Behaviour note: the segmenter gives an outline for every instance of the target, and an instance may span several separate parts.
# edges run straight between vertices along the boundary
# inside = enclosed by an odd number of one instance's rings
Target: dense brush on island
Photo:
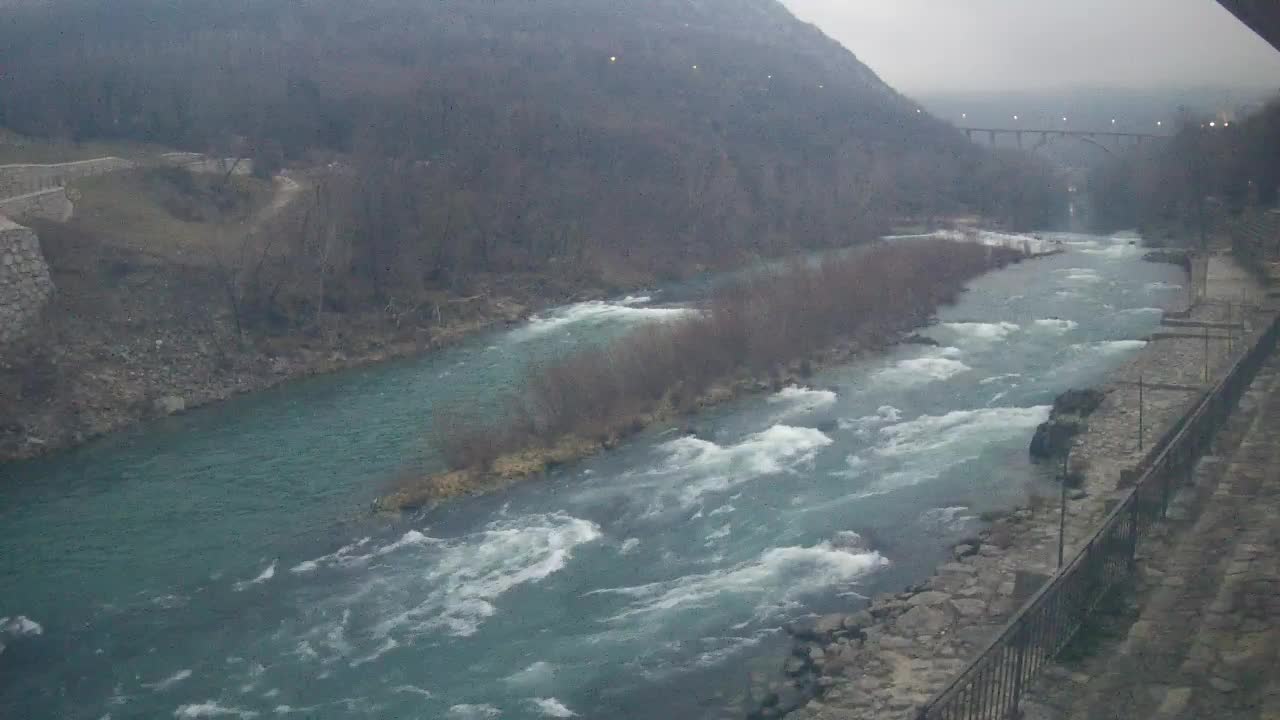
[[[431,478],[408,478],[379,503],[386,509],[416,507],[468,490],[541,472],[549,466],[589,454],[656,422],[735,396],[747,388],[780,387],[789,373],[807,374],[820,354],[843,343],[842,360],[863,349],[880,347],[927,321],[940,306],[953,301],[969,280],[986,271],[1024,258],[1020,251],[941,239],[876,244],[814,262],[799,261],[778,269],[760,271],[714,291],[702,309],[682,318],[639,328],[610,343],[578,351],[530,370],[499,412],[477,416],[462,408],[438,411],[436,445],[452,471]]]

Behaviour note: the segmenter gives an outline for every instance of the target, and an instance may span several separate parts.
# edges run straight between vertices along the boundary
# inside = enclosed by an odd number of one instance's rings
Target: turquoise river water
[[[983,276],[926,331],[940,346],[908,346],[820,373],[806,386],[737,401],[695,419],[696,436],[661,427],[548,478],[397,521],[369,516],[368,503],[402,469],[435,463],[426,445],[435,408],[461,399],[484,407],[528,365],[634,326],[692,312],[665,295],[567,306],[426,358],[302,381],[141,427],[44,460],[0,466],[0,715],[15,719],[190,718],[697,718],[711,716],[745,688],[748,670],[781,662],[782,624],[814,612],[858,608],[870,594],[922,579],[957,539],[980,528],[979,513],[1013,505],[1044,480],[1026,458],[1028,440],[1057,392],[1098,381],[1132,354],[1160,321],[1160,309],[1183,299],[1181,271],[1144,261],[1129,239],[1063,235],[1066,252]]]

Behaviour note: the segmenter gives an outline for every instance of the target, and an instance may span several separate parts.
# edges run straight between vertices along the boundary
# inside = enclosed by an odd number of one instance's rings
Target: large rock
[[[1099,407],[1105,398],[1105,393],[1095,389],[1070,389],[1061,394],[1055,399],[1051,413],[1053,415],[1074,415],[1082,418],[1090,415]]]
[[[1032,458],[1038,460],[1044,460],[1063,457],[1069,451],[1075,437],[1082,431],[1083,427],[1079,420],[1057,417],[1050,420],[1038,426],[1031,443],[1029,451]]]
[[[1055,400],[1048,420],[1037,428],[1032,440],[1029,450],[1032,460],[1042,460],[1063,457],[1069,452],[1074,438],[1084,430],[1085,419],[1099,407],[1105,398],[1105,392],[1093,389],[1072,389],[1060,394]]]
[[[928,606],[934,606],[942,603],[949,599],[949,595],[945,593],[937,591],[927,591],[916,594],[907,601],[908,606],[915,607],[923,605]]]
[[[951,617],[941,609],[924,605],[920,605],[910,609],[899,617],[896,621],[897,628],[904,634],[908,636],[930,635],[935,634],[946,628],[950,623]]]

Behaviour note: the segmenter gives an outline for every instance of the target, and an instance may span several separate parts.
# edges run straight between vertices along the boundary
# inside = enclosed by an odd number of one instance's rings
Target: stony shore
[[[726,712],[726,717],[789,718],[796,720],[914,720],[918,709],[950,681],[1057,567],[1059,513],[1057,498],[1043,498],[991,521],[987,528],[954,547],[952,560],[939,566],[931,578],[902,592],[878,595],[860,612],[821,617],[792,629],[794,650],[772,678],[758,678],[743,706]],[[1070,471],[1080,476],[1080,487],[1071,491],[1066,511],[1066,557],[1072,557],[1124,491],[1122,473],[1138,464],[1155,439],[1194,406],[1211,382],[1222,376],[1270,316],[1255,307],[1245,313],[1228,306],[1250,282],[1227,258],[1217,258],[1206,298],[1187,311],[1166,313],[1166,322],[1172,322],[1101,388],[1104,398],[1072,445]],[[1228,312],[1238,327],[1211,332],[1207,357],[1202,329],[1187,323],[1226,323]],[[1142,448],[1139,444],[1138,378],[1144,385]],[[1255,284],[1250,289],[1255,299],[1264,296]]]
[[[538,308],[597,296],[592,293],[535,300],[498,297],[476,309],[471,317],[421,332],[388,327],[383,323],[363,323],[359,332],[348,333],[341,343],[299,343],[287,348],[253,347],[230,349],[212,342],[198,329],[162,317],[140,325],[144,310],[131,315],[129,328],[102,328],[76,313],[51,310],[55,317],[46,335],[8,347],[0,357],[0,372],[18,375],[24,385],[33,385],[37,400],[0,401],[0,463],[34,458],[71,448],[142,422],[270,388],[296,379],[347,370],[436,351],[493,328],[521,322]],[[45,369],[32,371],[32,357],[44,358]]]

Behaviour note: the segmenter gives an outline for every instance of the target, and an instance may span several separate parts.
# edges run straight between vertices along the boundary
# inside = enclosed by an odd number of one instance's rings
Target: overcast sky
[[[1280,53],[1240,23],[1214,0],[782,0],[797,16],[816,25],[846,46],[890,84],[907,93],[1076,87],[1183,87],[1201,85],[1244,85],[1280,88]]]

